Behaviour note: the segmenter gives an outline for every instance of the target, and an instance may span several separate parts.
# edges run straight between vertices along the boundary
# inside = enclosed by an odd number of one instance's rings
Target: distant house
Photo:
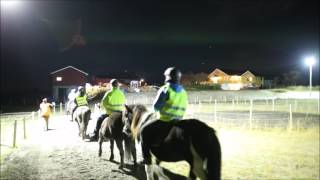
[[[208,79],[209,77],[209,82],[213,84],[220,84],[222,89],[225,90],[237,90],[249,88],[260,88],[263,83],[263,78],[261,77],[256,76],[248,70],[241,75],[229,75],[221,70],[217,68],[209,74]]]
[[[54,98],[55,101],[62,102],[66,102],[68,93],[72,90],[70,89],[76,88],[79,86],[85,86],[85,85],[88,81],[88,73],[85,72],[79,69],[72,66],[69,66],[62,68],[52,72],[50,74],[52,86],[52,94]]]

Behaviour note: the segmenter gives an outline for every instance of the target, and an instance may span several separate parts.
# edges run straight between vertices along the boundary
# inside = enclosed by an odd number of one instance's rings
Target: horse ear
[[[131,112],[131,110],[127,104],[125,104],[125,107],[127,111]]]

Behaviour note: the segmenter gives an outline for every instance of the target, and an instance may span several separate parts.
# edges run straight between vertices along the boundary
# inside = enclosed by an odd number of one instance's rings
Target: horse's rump
[[[79,135],[83,137],[82,138],[83,140],[86,136],[86,132],[89,120],[90,120],[91,112],[89,107],[87,106],[79,106],[75,111],[73,116],[74,120],[78,123],[79,127]]]
[[[99,133],[99,156],[101,156],[102,150],[102,144],[104,140],[110,140],[110,144],[113,144],[113,140],[114,141],[116,141],[116,144],[119,150],[121,160],[120,162],[120,166],[118,167],[123,167],[124,161],[124,154],[128,161],[131,157],[131,152],[132,154],[134,159],[134,163],[136,163],[136,157],[135,146],[134,142],[131,137],[126,136],[123,132],[124,123],[122,119],[123,115],[122,112],[113,112],[110,116],[105,118],[102,123],[101,126]],[[111,153],[110,160],[113,160],[113,145],[111,147]],[[122,144],[124,140],[125,147],[125,151],[123,151],[123,146]]]
[[[80,123],[83,121],[87,121],[85,120],[89,121],[91,112],[88,106],[79,106],[74,112],[73,116],[76,121]]]
[[[122,113],[120,112],[115,112],[110,115],[110,116],[105,118],[101,126],[102,131],[105,137],[108,138],[114,138],[123,137],[122,128],[123,130]]]

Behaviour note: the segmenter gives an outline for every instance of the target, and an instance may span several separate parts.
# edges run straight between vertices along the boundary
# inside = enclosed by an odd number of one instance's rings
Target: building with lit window
[[[57,70],[50,73],[51,82],[52,86],[52,94],[54,98],[55,101],[60,102],[66,102],[67,100],[68,93],[74,88],[78,88],[78,86],[85,86],[85,85],[88,81],[88,73],[85,72],[79,69],[72,66],[68,66]]]
[[[226,90],[237,90],[249,88],[258,88],[262,86],[263,82],[263,77],[259,77],[254,75],[254,74],[247,70],[247,71],[240,75],[230,75],[217,68],[215,70],[211,72],[208,76],[210,85],[211,84],[219,84],[221,85],[221,89]]]

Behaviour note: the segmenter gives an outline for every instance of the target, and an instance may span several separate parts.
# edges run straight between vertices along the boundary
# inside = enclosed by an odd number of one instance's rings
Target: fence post
[[[272,111],[275,111],[275,100],[276,99],[272,98]]]
[[[234,104],[235,106],[234,100],[233,98],[232,101],[232,110],[234,110]]]
[[[318,99],[317,98],[318,106],[318,114],[320,111],[320,100]]]
[[[252,128],[252,117],[253,105],[253,101],[254,100],[250,99],[250,105],[249,118],[249,123],[250,131]]]
[[[24,139],[27,139],[26,132],[26,127],[25,116],[23,119],[23,129],[24,135]]]
[[[217,110],[216,112],[217,105],[217,101],[215,98],[214,103],[214,118],[215,124],[217,127]]]
[[[292,129],[292,107],[290,103],[289,106],[289,117],[288,130],[291,131]]]
[[[13,139],[13,147],[16,147],[16,136],[17,124],[17,120],[14,121],[14,126]]]
[[[62,109],[62,102],[60,102],[60,113],[61,115],[63,110]]]
[[[56,105],[53,105],[53,113],[55,116],[56,110]]]

